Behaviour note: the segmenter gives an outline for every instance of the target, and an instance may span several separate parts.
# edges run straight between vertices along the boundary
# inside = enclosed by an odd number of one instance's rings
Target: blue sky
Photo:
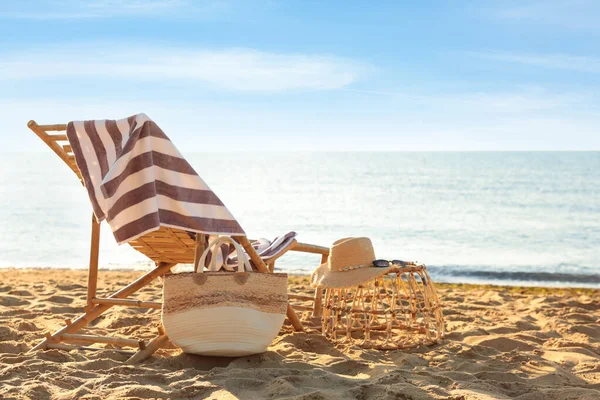
[[[596,0],[444,1],[409,2],[232,0],[214,1],[157,0],[25,1],[3,3],[0,13],[0,134],[6,151],[43,151],[43,146],[24,126],[32,118],[43,124],[85,119],[120,118],[143,111],[153,118],[183,151],[259,150],[600,150],[600,5]]]

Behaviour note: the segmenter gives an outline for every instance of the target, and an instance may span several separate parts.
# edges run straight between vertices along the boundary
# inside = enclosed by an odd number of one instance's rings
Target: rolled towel
[[[290,243],[294,240],[297,235],[296,232],[291,231],[284,235],[278,236],[272,241],[263,238],[259,239],[252,244],[261,258],[266,259],[273,257],[286,250]],[[233,265],[237,265],[237,257],[235,252],[231,252],[227,261],[228,266]]]

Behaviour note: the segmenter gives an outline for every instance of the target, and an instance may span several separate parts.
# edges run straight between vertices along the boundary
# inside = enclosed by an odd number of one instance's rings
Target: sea
[[[366,236],[372,240],[378,258],[418,261],[426,264],[433,279],[440,282],[543,286],[600,287],[600,152],[276,152],[184,153],[187,159],[233,213],[251,238],[272,238],[290,231],[297,232],[299,241],[327,246],[341,237]],[[51,152],[41,153],[0,153],[0,267],[23,267],[50,268],[39,273],[50,274],[56,268],[87,268],[92,213],[87,194],[74,174]],[[149,269],[153,264],[127,245],[117,246],[108,225],[102,223],[99,265],[106,269]],[[280,271],[309,275],[320,262],[320,256],[289,253],[275,264]]]

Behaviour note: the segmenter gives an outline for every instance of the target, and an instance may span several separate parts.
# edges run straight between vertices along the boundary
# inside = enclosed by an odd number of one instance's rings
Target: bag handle
[[[222,236],[212,241],[207,247],[203,253],[195,270],[196,273],[203,273],[204,264],[208,255],[212,248],[214,248],[213,256],[208,267],[208,271],[219,271],[222,267],[229,271],[233,271],[232,267],[227,266],[227,260],[223,259],[223,264],[217,266],[217,252],[222,244],[232,244],[237,252],[238,256],[238,268],[237,272],[241,273],[245,271],[253,271],[247,255],[241,246],[229,236]]]

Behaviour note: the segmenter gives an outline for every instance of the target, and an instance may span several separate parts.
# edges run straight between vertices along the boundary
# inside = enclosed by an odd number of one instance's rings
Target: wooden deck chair
[[[44,349],[85,350],[98,350],[94,347],[83,347],[79,344],[107,343],[119,346],[138,348],[127,361],[128,365],[143,361],[150,356],[167,342],[167,338],[162,327],[158,326],[158,335],[148,343],[133,339],[76,334],[83,328],[113,306],[137,307],[155,309],[161,309],[162,304],[158,302],[140,301],[129,297],[154,280],[170,272],[171,268],[180,263],[197,263],[206,245],[206,235],[197,234],[195,240],[186,231],[162,226],[156,230],[127,243],[153,261],[156,267],[133,282],[107,297],[96,297],[97,285],[100,225],[92,213],[92,222],[87,297],[87,304],[82,315],[72,320],[67,320],[65,326],[52,334],[47,333],[45,339],[29,351]],[[26,125],[57,154],[77,176],[83,185],[82,177],[66,135],[62,133],[47,133],[67,131],[67,124],[39,125],[32,120]],[[258,270],[265,273],[272,272],[276,261],[285,251],[265,260],[261,259],[254,249],[250,240],[244,236],[234,236],[235,240],[241,244]],[[294,239],[285,250],[321,254],[321,262],[325,262],[329,253],[329,248],[298,242]],[[303,327],[293,307],[288,304],[287,318],[296,331],[302,331]],[[320,315],[322,291],[316,290],[313,307],[302,307],[303,310],[312,310],[315,317]],[[306,296],[290,296],[298,300],[307,300]]]

